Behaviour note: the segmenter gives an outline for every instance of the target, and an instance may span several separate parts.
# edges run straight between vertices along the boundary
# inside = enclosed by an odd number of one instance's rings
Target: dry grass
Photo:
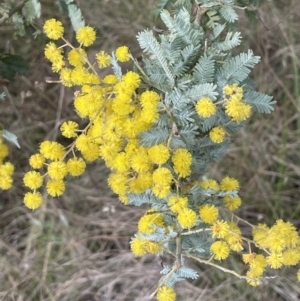
[[[10,130],[18,134],[22,150],[11,147],[10,159],[16,166],[15,185],[12,190],[2,193],[0,208],[0,300],[19,301],[44,300],[75,301],[148,300],[148,296],[154,291],[159,275],[161,261],[167,262],[169,258],[146,257],[139,259],[134,258],[129,250],[129,240],[136,231],[136,223],[143,209],[122,206],[108,189],[106,182],[107,170],[100,164],[90,165],[84,177],[69,181],[66,194],[58,199],[47,199],[40,210],[30,212],[22,204],[23,188],[21,182],[23,173],[28,170],[28,156],[36,151],[38,143],[46,139],[62,139],[57,128],[67,118],[76,119],[71,103],[73,92],[58,85],[45,83],[45,77],[52,74],[42,54],[43,38],[27,43],[23,40],[11,40],[8,30],[3,32],[4,42],[0,47],[26,55],[31,61],[31,70],[28,78],[20,77],[9,86],[7,103],[1,103],[0,115],[1,123],[10,125]],[[240,133],[223,161],[213,166],[211,173],[219,179],[228,173],[240,179],[242,184],[241,194],[245,204],[239,212],[240,216],[255,223],[262,222],[272,223],[278,218],[289,219],[300,229],[299,177],[300,115],[300,83],[299,76],[300,38],[299,29],[300,5],[298,0],[281,1],[267,2],[258,10],[261,21],[252,26],[243,18],[239,25],[245,39],[244,48],[251,47],[262,59],[254,74],[259,90],[273,95],[279,103],[273,115],[263,116],[254,115],[244,130]],[[278,277],[268,280],[258,288],[250,287],[243,281],[206,267],[190,262],[199,272],[199,280],[192,282],[182,282],[177,285],[178,299],[188,301],[247,300],[300,301],[300,290],[296,283],[294,270],[278,272]],[[138,56],[140,52],[134,36],[141,30],[154,24],[148,13],[155,0],[140,4],[139,0],[84,1],[79,2],[89,24],[95,26],[100,36],[97,47],[109,50],[125,43],[130,45],[133,53]],[[243,271],[243,267],[235,257],[224,264]],[[45,0],[46,9],[45,15],[52,16],[56,10],[50,2]],[[29,49],[33,53],[31,58],[28,54]]]

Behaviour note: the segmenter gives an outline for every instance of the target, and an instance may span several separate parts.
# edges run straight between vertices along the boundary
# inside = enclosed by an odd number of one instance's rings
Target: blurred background
[[[67,31],[66,35],[70,41],[74,40],[74,32],[68,18],[62,14],[58,0],[42,0],[42,16],[26,29],[28,34],[22,37],[15,35],[15,25],[0,21],[0,52],[20,55],[29,63],[28,75],[19,75],[9,82],[1,83],[0,92],[6,91],[6,99],[0,101],[0,125],[17,135],[21,149],[9,143],[9,159],[15,166],[13,189],[0,192],[0,300],[17,301],[43,300],[48,301],[110,301],[149,300],[149,296],[156,288],[161,261],[168,262],[168,258],[149,256],[135,259],[129,249],[129,241],[136,231],[136,224],[144,209],[122,205],[109,189],[106,182],[108,171],[101,161],[89,165],[85,174],[79,178],[69,180],[65,194],[61,197],[53,199],[44,194],[44,203],[40,209],[32,212],[23,206],[23,196],[25,189],[22,184],[22,175],[29,170],[28,157],[37,151],[40,142],[47,139],[68,143],[60,134],[59,127],[63,121],[68,119],[80,121],[75,113],[72,103],[74,91],[59,84],[45,82],[50,78],[57,80],[43,54],[47,39],[41,34],[33,35],[43,24],[46,19],[54,17],[62,21]],[[255,224],[261,222],[272,224],[277,219],[290,220],[299,230],[300,226],[300,6],[299,0],[260,1],[260,7],[253,7],[257,18],[251,22],[240,10],[240,19],[236,27],[242,32],[243,42],[237,51],[251,49],[263,58],[251,74],[257,85],[257,90],[274,96],[277,101],[276,109],[271,115],[253,114],[244,129],[239,133],[224,159],[212,167],[208,174],[219,180],[226,175],[236,177],[241,183],[240,195],[244,201],[237,214]],[[195,281],[185,281],[177,284],[178,300],[188,301],[247,300],[293,301],[300,300],[300,287],[296,277],[297,270],[292,268],[272,272],[276,277],[265,280],[261,286],[254,288],[247,285],[244,281],[209,267],[190,262],[187,264],[196,269],[201,277]],[[150,13],[155,1],[125,0],[77,0],[77,4],[80,8],[87,24],[97,29],[98,40],[89,51],[91,59],[98,50],[113,51],[117,46],[128,45],[135,57],[141,56],[141,51],[135,38],[136,34],[146,28],[159,27],[159,23]],[[225,261],[223,265],[245,274],[245,268],[238,255]],[[250,228],[244,228],[244,234],[248,233]],[[19,5],[23,1],[11,1]]]

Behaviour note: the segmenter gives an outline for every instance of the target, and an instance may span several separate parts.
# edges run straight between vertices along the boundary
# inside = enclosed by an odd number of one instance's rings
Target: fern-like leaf
[[[273,100],[273,97],[265,94],[254,91],[248,91],[247,93],[246,91],[244,98],[245,102],[249,103],[250,104],[260,113],[265,113],[269,114],[270,113],[274,110],[274,106],[273,105],[277,102]]]
[[[168,65],[167,61],[163,54],[162,50],[159,43],[158,42],[151,31],[146,30],[138,34],[137,38],[141,48],[147,53],[151,55],[154,55],[156,60],[158,60],[168,79],[171,86],[172,87],[174,86],[175,80]]]

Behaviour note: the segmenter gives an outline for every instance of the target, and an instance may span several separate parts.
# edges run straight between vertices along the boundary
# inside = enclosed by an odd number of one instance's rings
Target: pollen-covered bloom
[[[64,146],[54,141],[45,141],[40,144],[40,153],[47,159],[54,160],[58,160],[62,158],[65,153]]]
[[[216,260],[222,260],[226,259],[229,255],[230,253],[230,249],[227,243],[223,241],[216,241],[211,245],[210,249]]]
[[[199,212],[200,217],[203,222],[208,224],[212,224],[217,220],[218,216],[218,210],[216,206],[207,204],[200,207]]]
[[[217,107],[209,97],[201,97],[197,102],[195,108],[199,116],[204,118],[208,118],[215,114],[216,112]]]
[[[29,163],[31,167],[35,169],[39,169],[42,168],[45,161],[45,157],[41,154],[37,153],[37,154],[32,155],[29,160]]]
[[[63,180],[50,180],[47,182],[46,189],[47,187],[47,192],[50,196],[54,197],[59,196],[63,194],[65,190],[65,182],[64,184]]]
[[[223,127],[217,126],[215,127],[213,127],[209,132],[209,136],[211,140],[215,143],[219,143],[218,144],[223,142],[226,135],[226,133]]]
[[[229,232],[230,227],[229,226],[227,222],[223,220],[218,220],[212,225],[211,230],[212,228],[212,237],[220,238],[224,238]]]
[[[240,188],[238,180],[237,180],[234,178],[227,176],[221,180],[220,186],[221,190],[228,191],[238,190]]]
[[[79,43],[86,47],[87,47],[93,44],[96,38],[96,34],[95,29],[89,26],[84,26],[86,27],[79,28],[76,34],[76,38]]]
[[[233,211],[239,208],[242,202],[241,198],[237,196],[237,197],[224,196],[223,199],[223,201],[227,209],[230,209],[228,210]]]
[[[190,175],[191,173],[192,156],[190,152],[187,149],[179,148],[174,153],[172,157],[172,161],[174,165],[174,170],[180,177],[184,178]]]
[[[51,162],[48,166],[48,174],[51,178],[52,179],[56,180],[60,180],[64,178],[67,174],[68,173],[67,168],[67,166],[65,162],[61,161],[54,161],[56,162]]]
[[[161,144],[155,145],[151,147],[148,148],[148,154],[150,161],[156,164],[162,164],[166,163],[170,156],[170,153],[168,148],[165,143],[163,143]]]
[[[48,38],[55,40],[57,40],[63,36],[64,30],[64,29],[61,22],[56,20],[53,18],[46,21],[43,27],[45,33]]]
[[[51,42],[47,43],[49,44],[46,44],[44,52],[45,57],[51,62],[53,63],[58,61],[61,62],[63,61],[63,50],[62,48],[58,48],[55,43]]]
[[[130,56],[129,49],[127,46],[120,46],[122,47],[118,47],[115,52],[116,56],[117,59],[121,62],[126,62],[130,60]]]
[[[238,123],[242,121],[244,121],[250,117],[251,111],[252,108],[250,104],[247,104],[241,101],[236,98],[231,98],[233,99],[228,100],[225,105],[225,113],[232,118],[232,120]]]
[[[154,185],[155,184],[165,185],[169,185],[172,181],[173,177],[171,172],[168,168],[164,167],[159,167],[154,171],[152,177]]]
[[[282,267],[283,265],[283,257],[281,252],[277,253],[278,252],[272,252],[268,257],[267,255],[266,261],[268,265],[269,266],[274,269],[277,269]]]
[[[164,223],[162,215],[159,213],[157,213],[153,210],[148,210],[140,219],[138,223],[138,228],[139,232],[141,232],[145,234],[150,234],[155,232],[157,226],[162,227],[164,226]]]
[[[43,201],[42,198],[41,194],[38,192],[27,192],[24,197],[24,204],[30,209],[34,210],[40,207]]]
[[[78,129],[78,124],[76,122],[72,121],[67,121],[63,123],[60,128],[61,131],[63,136],[67,138],[77,137],[77,133],[76,132]]]
[[[87,58],[87,55],[85,51],[81,48],[75,48],[71,50],[70,51],[68,54],[68,60],[71,65],[75,67],[81,66],[84,65]]]
[[[169,206],[171,211],[175,213],[179,213],[180,212],[185,208],[187,207],[188,203],[188,198],[186,197],[182,197],[175,195],[174,195],[170,197],[168,201],[168,206]]]
[[[108,67],[110,65],[111,59],[110,55],[108,54],[104,51],[100,51],[99,53],[96,53],[96,60],[98,65],[100,69]]]
[[[156,296],[158,301],[175,301],[176,299],[176,294],[175,290],[171,287],[164,285],[158,289],[157,296]]]
[[[134,238],[133,238],[130,244],[131,251],[132,251],[135,256],[139,257],[145,255],[147,253],[146,249],[146,245],[147,241],[145,240],[143,240],[137,237],[136,237]]]
[[[39,172],[34,171],[30,171],[26,173],[23,178],[24,185],[29,188],[34,190],[42,186],[43,181],[43,177],[42,176]]]
[[[178,222],[183,229],[189,229],[195,226],[196,225],[197,217],[196,213],[191,209],[189,208],[183,208],[178,214],[177,218]]]
[[[67,171],[70,175],[75,176],[79,176],[84,172],[86,168],[86,164],[84,160],[81,158],[73,157],[75,158],[70,158],[67,162],[66,168],[67,166]]]

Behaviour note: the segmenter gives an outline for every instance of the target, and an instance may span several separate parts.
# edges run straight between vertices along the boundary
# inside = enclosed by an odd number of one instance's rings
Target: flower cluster
[[[212,117],[218,112],[218,108],[223,111],[229,117],[231,121],[238,123],[244,121],[250,117],[252,106],[244,101],[243,100],[243,88],[236,83],[225,85],[223,89],[223,100],[216,102],[212,99],[206,96],[203,97],[198,100],[195,105],[195,109],[198,115],[204,120]],[[217,144],[221,143],[225,140],[226,136],[226,130],[223,125],[215,125],[209,132],[209,136],[212,141]]]
[[[203,177],[207,165],[221,156],[228,137],[250,117],[252,107],[246,98],[243,84],[232,81],[227,82],[222,80],[217,92],[214,83],[194,85],[189,90],[188,83],[192,82],[189,76],[176,87],[169,88],[168,93],[151,82],[163,69],[153,68],[154,75],[148,77],[146,71],[134,60],[127,46],[121,46],[110,55],[103,50],[95,54],[95,63],[89,62],[85,48],[93,44],[96,38],[96,31],[90,25],[79,29],[76,34],[78,44],[75,48],[63,36],[64,29],[60,21],[52,19],[45,22],[44,30],[49,39],[63,41],[61,47],[50,41],[45,48],[45,56],[51,62],[53,71],[59,74],[60,83],[68,87],[76,87],[73,105],[78,117],[87,120],[87,126],[81,130],[77,122],[69,120],[62,123],[60,129],[63,136],[73,140],[67,147],[53,141],[42,141],[39,152],[31,156],[30,164],[33,169],[24,175],[24,185],[33,191],[25,194],[24,203],[29,209],[36,209],[42,204],[42,197],[38,190],[46,179],[47,194],[54,197],[62,195],[65,190],[65,181],[68,176],[79,176],[85,171],[86,163],[102,159],[111,172],[108,178],[108,185],[124,204],[140,205],[144,203],[152,205],[138,221],[138,233],[131,239],[130,247],[135,256],[165,252],[175,257],[173,269],[166,268],[155,295],[159,301],[175,301],[176,295],[173,286],[177,277],[193,278],[195,275],[183,266],[183,258],[188,257],[218,267],[218,262],[227,258],[231,252],[244,252],[243,260],[250,268],[245,276],[240,276],[253,285],[259,284],[267,267],[279,268],[285,265],[297,265],[300,260],[299,250],[300,240],[294,225],[279,220],[271,229],[264,225],[253,226],[253,240],[244,237],[239,224],[242,220],[232,213],[240,207],[242,201],[238,194],[240,187],[238,180],[227,175],[220,181]],[[123,72],[117,62],[126,62],[132,59],[138,70]],[[101,78],[95,68],[105,68],[112,65],[114,73]],[[179,104],[178,99],[186,97],[179,91],[184,89],[188,97]],[[180,119],[180,108],[186,109],[187,114]],[[165,71],[169,68],[160,59]],[[199,86],[207,92],[199,93]],[[256,249],[265,253],[256,254]],[[44,168],[45,172],[37,171]]]
[[[7,145],[3,142],[1,135],[0,136],[0,189],[5,190],[7,190],[11,188],[13,183],[12,175],[14,171],[14,166],[9,161],[5,161],[5,160],[9,153]]]

